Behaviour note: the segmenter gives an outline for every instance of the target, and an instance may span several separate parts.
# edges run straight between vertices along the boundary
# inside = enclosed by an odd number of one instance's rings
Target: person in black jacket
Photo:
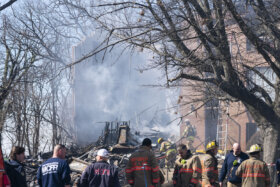
[[[109,155],[107,150],[105,149],[101,149],[97,152],[97,156],[96,158],[97,162],[92,164],[86,168],[81,177],[79,187],[120,187],[117,168],[115,166],[111,165],[107,162],[108,160]]]
[[[26,175],[23,162],[24,162],[25,158],[25,149],[22,147],[16,146],[12,148],[10,155],[10,159],[7,161],[5,161],[5,169],[9,178],[11,182],[11,187],[27,187],[26,176]]]
[[[228,176],[228,181],[227,186],[230,187],[241,187],[242,178],[236,176],[235,173],[238,167],[243,161],[248,159],[249,158],[248,155],[242,152],[239,144],[234,142],[232,150],[226,157],[219,175],[219,181],[220,187],[222,187],[222,184],[227,174]]]
[[[277,159],[276,163],[277,177],[277,183],[278,187],[280,187],[280,159]]]

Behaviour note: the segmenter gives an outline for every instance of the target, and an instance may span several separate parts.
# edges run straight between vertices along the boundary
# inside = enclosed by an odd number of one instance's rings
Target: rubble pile
[[[98,146],[91,148],[91,150],[86,152],[79,155],[75,154],[76,158],[72,152],[71,151],[69,155],[67,155],[67,160],[69,164],[71,171],[72,171],[71,176],[71,182],[73,186],[77,186],[77,184],[83,171],[87,168],[86,167],[95,162],[96,162],[96,159],[97,151],[102,148],[105,148],[109,150],[113,150],[115,148],[111,147]],[[119,178],[121,186],[125,186],[126,185],[125,174],[125,168],[128,162],[128,160],[131,155],[131,150],[129,150],[128,153],[123,152],[119,153],[112,153],[110,154],[109,163],[114,165],[118,168]],[[45,154],[43,159],[26,159],[26,164],[25,162],[26,168],[26,173],[28,186],[33,187],[38,187],[36,179],[37,171],[40,165],[41,164],[46,160],[52,156],[46,157],[45,158]],[[88,147],[84,149],[86,150]],[[124,150],[128,150],[128,147],[127,149]],[[47,154],[50,155],[52,154]]]
[[[66,157],[70,168],[72,172],[71,175],[71,182],[73,186],[77,186],[77,184],[80,178],[82,173],[86,168],[88,166],[96,161],[97,150],[104,148],[110,151],[109,163],[115,165],[118,169],[119,179],[121,186],[126,186],[125,173],[125,168],[127,164],[132,152],[136,151],[136,145],[139,144],[133,137],[130,133],[130,129],[127,123],[117,124],[116,129],[108,128],[113,125],[107,124],[102,134],[96,142],[89,145],[85,147],[81,147],[76,145],[73,145],[68,148]],[[43,153],[36,156],[36,159],[31,158],[26,160],[26,173],[28,186],[33,187],[38,187],[36,179],[37,170],[41,164],[52,156],[52,152],[46,152],[48,153]]]

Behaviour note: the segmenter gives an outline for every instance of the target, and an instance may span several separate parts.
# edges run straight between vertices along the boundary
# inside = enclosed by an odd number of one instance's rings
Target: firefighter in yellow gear
[[[219,187],[218,178],[218,162],[216,157],[215,157],[218,151],[218,145],[216,141],[210,141],[206,146],[206,154],[200,156],[201,163],[202,165],[202,183],[201,181],[202,187]]]
[[[247,187],[254,187],[269,187],[270,185],[270,177],[268,168],[265,162],[263,162],[260,158],[261,147],[257,144],[255,144],[251,146],[249,151],[246,152],[249,154],[249,159],[248,159],[241,163],[241,164],[236,171],[236,176],[238,176],[242,178],[242,186]]]
[[[157,143],[161,145],[160,149],[160,153],[165,152],[165,166],[169,168],[169,167],[173,167],[174,165],[174,163],[176,159],[176,149],[172,148],[172,143],[168,141],[163,139],[164,138],[159,138]]]
[[[193,143],[196,135],[196,131],[194,126],[190,124],[189,120],[186,120],[186,126],[183,132],[183,136],[186,140],[187,145],[189,149],[193,151],[194,150]]]
[[[195,155],[192,155],[191,151],[188,149],[186,145],[182,144],[180,144],[177,148],[177,150],[180,156],[179,157],[176,161],[173,176],[173,181],[174,187],[187,187],[191,186],[196,187],[200,186],[201,174],[202,171],[201,164],[199,157]]]
[[[142,143],[142,145],[139,150],[138,150],[132,154],[126,167],[126,178],[129,184],[134,187],[147,187],[156,186],[161,180],[160,181],[159,168],[158,163],[153,152],[151,151],[152,147],[151,145],[152,143],[150,139],[149,138],[145,138]]]

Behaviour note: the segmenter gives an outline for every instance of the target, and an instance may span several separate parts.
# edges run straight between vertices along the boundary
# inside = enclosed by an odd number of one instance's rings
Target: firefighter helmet
[[[206,146],[206,151],[212,150],[213,149],[217,147],[218,147],[218,145],[216,141],[214,140],[215,141],[210,141]]]
[[[159,138],[158,140],[158,144],[160,144],[163,140],[163,138]]]
[[[255,144],[251,146],[249,151],[246,152],[248,153],[252,153],[259,152],[263,149],[260,148],[262,147],[257,144]]]

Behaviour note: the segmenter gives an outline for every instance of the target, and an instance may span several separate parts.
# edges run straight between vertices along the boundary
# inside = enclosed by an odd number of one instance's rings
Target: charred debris
[[[126,185],[125,174],[125,168],[132,153],[137,149],[140,144],[141,137],[147,136],[152,139],[156,139],[160,134],[156,131],[144,135],[140,135],[140,132],[136,132],[132,134],[130,127],[130,122],[126,121],[120,122],[106,122],[103,130],[101,135],[96,142],[93,143],[84,147],[81,147],[77,145],[71,145],[67,152],[67,158],[71,171],[72,171],[71,178],[73,186],[76,186],[79,180],[82,173],[89,164],[96,162],[95,158],[99,149],[104,148],[110,151],[110,157],[109,162],[117,167],[119,171],[119,177],[121,185],[124,186]],[[26,159],[26,168],[27,180],[30,187],[37,187],[36,176],[37,170],[40,164],[52,156],[52,152],[39,154],[37,159]]]

